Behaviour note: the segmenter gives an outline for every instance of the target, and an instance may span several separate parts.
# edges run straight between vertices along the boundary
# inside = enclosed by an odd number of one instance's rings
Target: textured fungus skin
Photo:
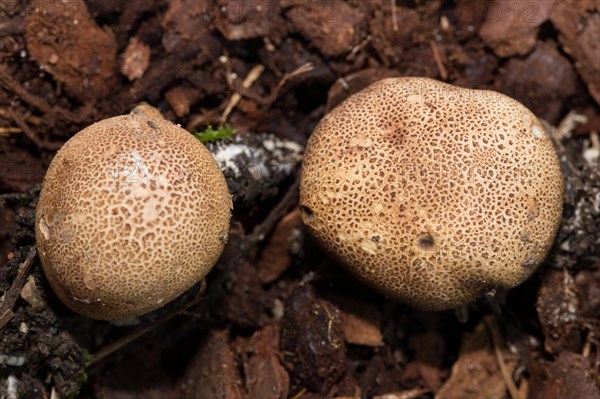
[[[556,153],[539,120],[522,104],[498,92],[460,88],[426,78],[392,78],[379,81],[349,98],[324,117],[311,136],[303,163],[300,191],[300,203],[304,222],[319,242],[357,277],[390,297],[423,309],[439,311],[469,303],[485,290],[495,287],[510,288],[522,283],[541,262],[551,246],[561,217],[563,197],[563,181]]]
[[[43,269],[52,287],[62,301],[73,310],[88,317],[107,320],[125,319],[146,313],[167,303],[199,281],[208,273],[221,253],[227,236],[231,207],[231,200],[224,177],[209,151],[196,139],[183,129],[163,119],[138,114],[119,116],[101,121],[79,132],[64,145],[52,161],[45,177],[36,212],[36,241]]]

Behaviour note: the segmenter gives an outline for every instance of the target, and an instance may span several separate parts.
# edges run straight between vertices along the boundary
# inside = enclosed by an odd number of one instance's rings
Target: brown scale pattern
[[[300,201],[304,222],[320,243],[363,281],[391,297],[424,309],[441,310],[465,304],[477,297],[483,290],[495,287],[510,288],[523,282],[543,259],[552,244],[562,212],[563,180],[554,148],[537,118],[519,102],[496,92],[460,88],[425,78],[392,78],[379,81],[349,98],[323,118],[309,139],[302,171]]]
[[[40,257],[46,276],[60,299],[73,310],[92,318],[114,320],[141,315],[164,305],[202,279],[210,270],[221,253],[227,236],[232,203],[224,177],[209,151],[187,131],[163,119],[139,115],[125,115],[104,120],[84,129],[69,140],[55,156],[46,174],[36,212],[36,239]]]

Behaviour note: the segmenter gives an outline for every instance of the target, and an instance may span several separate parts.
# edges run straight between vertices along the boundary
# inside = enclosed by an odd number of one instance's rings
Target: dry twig
[[[91,113],[93,109],[93,104],[87,103],[76,111],[72,111],[57,106],[53,107],[40,97],[30,93],[16,80],[9,75],[6,66],[0,64],[0,87],[12,92],[20,98],[24,102],[46,114],[45,121],[45,125],[52,125],[56,115],[75,123],[85,120]]]
[[[394,0],[390,0],[391,10],[392,15],[392,19],[393,31],[396,32],[398,31],[398,21],[396,11],[396,1]]]
[[[255,101],[259,104],[266,106],[266,107],[263,113],[267,111],[270,107],[277,99],[279,96],[281,91],[286,83],[291,79],[297,76],[310,71],[313,70],[313,66],[310,62],[300,66],[291,72],[284,75],[269,95],[265,96],[261,96],[251,91],[247,88],[241,87],[236,88],[238,93]]]
[[[39,147],[48,150],[55,151],[61,148],[63,144],[62,142],[51,142],[44,140],[40,139],[35,133],[27,124],[24,117],[16,110],[12,110],[12,116],[14,121],[28,138]]]
[[[352,48],[352,49],[346,58],[346,61],[352,61],[355,57],[357,53],[370,43],[372,39],[372,35],[367,35],[367,37],[358,44]]]
[[[248,237],[251,245],[253,245],[263,240],[274,228],[276,224],[286,213],[291,206],[297,202],[299,183],[299,178],[296,178],[295,182],[290,187],[286,193],[276,206],[272,210],[262,223],[261,223],[256,226]]]
[[[219,118],[217,114],[225,107],[223,103],[218,106],[203,113],[198,115],[199,114],[192,115],[189,122],[186,127],[186,130],[191,131],[195,131],[198,126],[209,125],[216,124],[214,123],[219,123]]]
[[[443,56],[442,52],[437,43],[433,40],[431,40],[430,45],[435,63],[438,70],[439,75],[442,80],[446,81],[448,77],[448,74],[443,62]]]
[[[516,386],[506,364],[501,351],[502,341],[500,332],[495,319],[492,315],[484,318],[485,323],[488,329],[493,345],[499,368],[503,379],[512,399],[526,399],[526,396],[522,395],[522,393]]]
[[[0,86],[16,94],[21,100],[45,113],[51,113],[52,109],[43,99],[28,92],[18,81],[14,79],[8,74],[6,66],[0,66]]]
[[[245,89],[249,88],[260,76],[264,70],[264,66],[260,65],[256,65],[248,74],[242,83],[242,88]],[[222,115],[220,121],[222,125],[226,122],[227,118],[231,112],[239,102],[241,99],[241,95],[239,92],[235,92],[231,97]]]
[[[8,291],[4,294],[4,298],[0,306],[0,329],[1,331],[14,315],[13,308],[30,273],[34,258],[37,254],[36,246],[32,246],[27,254],[26,258],[20,266],[17,275]]]
[[[10,136],[11,134],[22,133],[23,131],[21,128],[17,127],[0,127],[0,136]]]
[[[279,95],[281,90],[284,86],[286,82],[296,76],[312,71],[314,67],[311,62],[304,64],[289,73],[285,74],[269,97],[270,101],[266,104],[269,106],[277,99]]]

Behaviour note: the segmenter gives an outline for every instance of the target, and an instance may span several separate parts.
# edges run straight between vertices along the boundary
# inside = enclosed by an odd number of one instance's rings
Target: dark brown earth
[[[600,122],[600,3],[595,0],[484,1],[354,0],[217,0],[207,1],[125,0],[1,1],[0,6],[0,298],[0,398],[82,397],[87,398],[405,398],[600,398],[600,169],[598,161]],[[117,326],[80,317],[64,307],[49,288],[34,252],[33,215],[41,181],[52,156],[69,137],[96,120],[128,112],[142,100],[159,108],[167,118],[195,132],[224,122],[246,135],[266,132],[304,144],[318,120],[340,101],[374,81],[387,76],[427,76],[462,86],[498,90],[519,100],[554,127],[547,128],[555,141],[566,180],[565,209],[555,245],[539,271],[523,285],[470,305],[468,312],[421,312],[386,299],[355,281],[319,250],[304,231],[297,211],[295,178],[279,179],[276,188],[235,210],[227,249],[205,282],[154,314],[143,317],[136,326]]]

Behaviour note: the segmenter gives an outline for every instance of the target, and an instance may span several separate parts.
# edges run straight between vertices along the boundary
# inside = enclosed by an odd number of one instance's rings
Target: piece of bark
[[[365,29],[361,29],[365,23],[363,14],[349,4],[338,0],[330,1],[322,1],[300,2],[292,0],[285,0],[281,2],[286,17],[290,20],[294,30],[308,37],[311,43],[315,46],[326,56],[337,56],[351,51],[354,44],[360,42]]]
[[[498,76],[498,86],[502,87],[502,92],[521,102],[530,109],[536,115],[554,124],[558,123],[563,111],[563,103],[576,93],[576,74],[570,61],[559,52],[554,42],[539,42],[534,51],[524,59],[514,57],[509,60]]]
[[[232,41],[263,37],[275,38],[275,41],[279,41],[278,38],[285,36],[286,30],[286,25],[281,15],[281,9],[278,1],[264,0],[218,0],[215,5],[215,9],[219,9],[215,13],[216,18],[215,25],[225,38]]]
[[[382,6],[374,9],[373,16],[369,21],[369,28],[371,32],[372,39],[370,43],[382,60],[384,68],[397,69],[399,65],[407,60],[406,50],[417,45],[427,43],[431,37],[431,27],[436,25],[440,14],[441,1],[431,1],[422,9],[414,9],[394,4],[393,12],[390,6]],[[418,62],[430,61],[434,66],[433,57],[429,56],[421,58]],[[394,25],[394,15],[396,15],[396,25]],[[432,53],[427,45],[427,53]]]
[[[228,295],[218,304],[219,308],[214,311],[220,314],[227,319],[235,323],[238,327],[255,329],[265,325],[269,319],[268,310],[272,304],[272,298],[262,289],[262,285],[257,275],[256,270],[249,262],[241,261],[239,265],[234,268],[229,270],[230,274],[226,277],[227,281],[226,284]]]
[[[477,399],[481,398],[492,399],[503,399],[507,397],[506,386],[498,366],[498,361],[489,335],[483,322],[480,322],[473,332],[465,334],[462,340],[459,356],[452,368],[452,373],[450,377],[435,394],[435,399]],[[501,353],[507,363],[508,370],[511,374],[517,364],[511,359],[512,355],[506,350],[502,348]]]
[[[288,248],[290,239],[294,229],[299,229],[303,224],[300,216],[300,212],[297,207],[280,220],[267,243],[263,249],[256,263],[259,277],[264,284],[268,284],[278,279],[288,268],[291,262],[291,256]]]
[[[203,342],[198,350],[197,354],[188,368],[186,381],[188,382],[186,397],[201,398],[228,399],[241,399],[247,397],[242,388],[243,384],[238,372],[233,353],[228,344],[229,330],[217,330],[210,333]]]
[[[31,5],[26,17],[24,31],[29,53],[36,62],[59,82],[63,83],[70,94],[84,102],[92,102],[104,97],[115,88],[117,72],[117,42],[113,33],[98,26],[90,15],[84,0],[74,0],[67,2],[50,2],[43,0],[36,0]]]
[[[581,334],[579,322],[581,318],[577,294],[577,287],[569,270],[548,269],[543,277],[542,284],[538,292],[536,307],[545,339],[544,344],[545,350],[553,355],[565,350],[570,351],[578,351],[581,345]]]
[[[131,81],[141,78],[148,67],[150,63],[150,58],[151,52],[151,48],[135,37],[130,40],[128,45],[122,55],[121,73]]]
[[[564,2],[560,1],[554,9],[551,15],[551,21],[560,33],[559,40],[562,45],[565,52],[572,55],[576,61],[575,66],[585,82],[593,99],[600,105],[600,14],[597,13],[589,14],[583,4],[576,2]]]
[[[507,57],[515,55],[524,55],[534,48],[540,26],[549,18],[550,14],[555,6],[556,0],[533,1],[527,0],[497,0],[489,4],[484,24],[480,28],[479,34],[483,41],[488,46],[500,57]]]
[[[248,339],[240,338],[236,346],[238,353],[242,356],[246,390],[250,398],[262,398],[287,399],[289,392],[289,377],[287,372],[280,362],[279,357],[279,327],[275,325],[269,325],[257,331]]]
[[[22,298],[35,310],[40,310],[46,307],[46,304],[42,297],[38,288],[36,284],[35,279],[31,274],[27,280],[20,293],[21,298]]]
[[[600,399],[600,390],[592,370],[588,359],[581,355],[574,353],[565,351],[560,353],[556,361],[546,364],[546,382],[539,393],[531,398],[534,399],[544,399],[548,398],[559,399],[579,398],[592,399]]]
[[[346,342],[351,344],[375,347],[380,347],[384,345],[383,336],[381,332],[381,313],[374,303],[360,301],[343,296],[335,296],[334,301],[340,308]]]
[[[425,386],[435,393],[441,385],[441,371],[442,361],[445,350],[445,341],[441,334],[433,330],[431,330],[424,333],[410,336],[408,343],[409,348],[413,351],[417,368],[421,377],[425,383]]]
[[[199,95],[200,91],[199,89],[191,88],[192,87],[187,88],[180,86],[178,86],[169,90],[165,94],[165,98],[177,116],[177,117],[181,118],[188,115],[190,111],[190,107],[193,100]]]

